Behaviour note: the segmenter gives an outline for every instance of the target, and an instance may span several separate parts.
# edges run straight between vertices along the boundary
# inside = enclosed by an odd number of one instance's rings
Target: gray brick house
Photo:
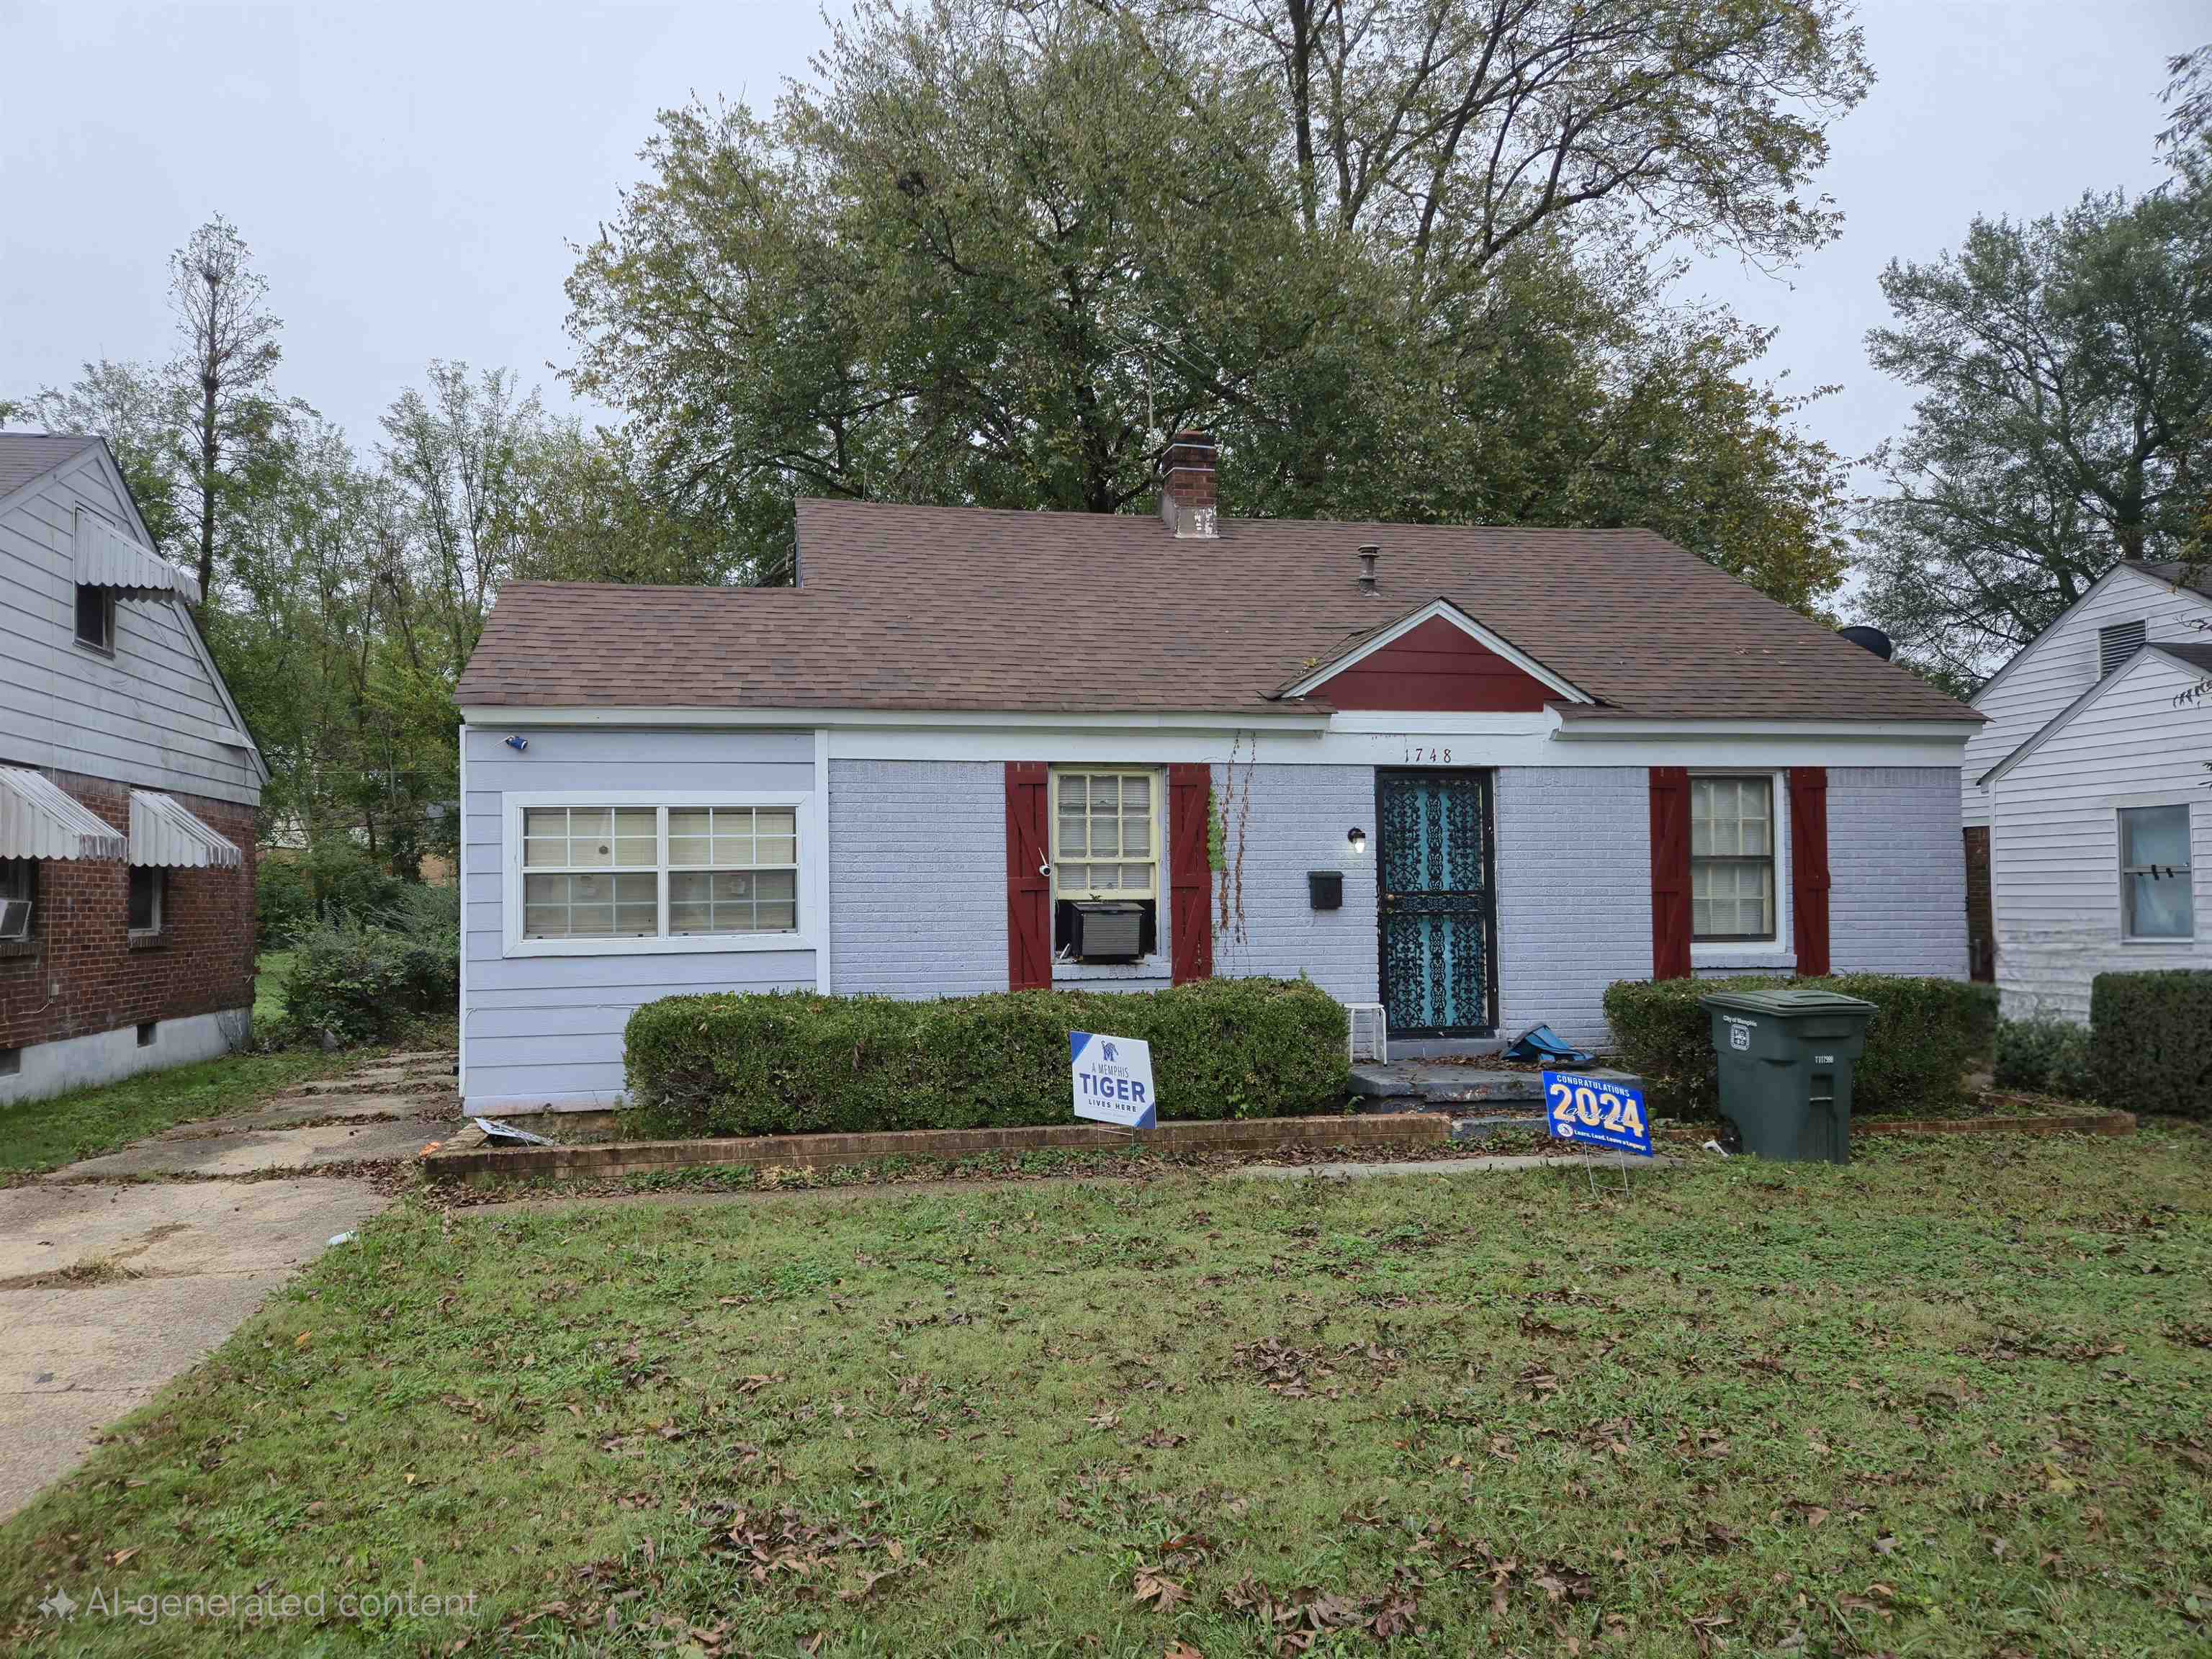
[[[1959,769],[1976,714],[1651,533],[1240,520],[1218,512],[1212,444],[1187,434],[1173,447],[1158,518],[803,501],[796,587],[717,590],[520,583],[504,588],[458,693],[463,713],[463,1088],[472,1107],[594,1106],[620,1095],[624,1022],[639,1004],[683,989],[793,988],[918,996],[1075,984],[1143,989],[1210,975],[1304,975],[1347,1004],[1381,1004],[1393,1036],[1480,1040],[1544,1020],[1575,1041],[1603,1044],[1602,990],[1617,978],[1860,969],[1964,975],[1966,965]]]

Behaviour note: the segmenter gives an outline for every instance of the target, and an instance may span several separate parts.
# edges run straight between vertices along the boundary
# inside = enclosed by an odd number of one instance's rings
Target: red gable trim
[[[1279,698],[1314,696],[1334,708],[1397,709],[1446,712],[1540,712],[1549,703],[1581,704],[1593,702],[1587,693],[1441,597],[1364,635],[1334,658],[1274,693]]]
[[[1472,712],[1540,712],[1560,695],[1442,617],[1431,617],[1405,635],[1328,679],[1323,697],[1335,708]]]

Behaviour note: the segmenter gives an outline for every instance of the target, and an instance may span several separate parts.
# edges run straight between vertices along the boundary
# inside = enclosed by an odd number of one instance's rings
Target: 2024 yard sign
[[[1641,1087],[1631,1080],[1547,1071],[1542,1073],[1549,1127],[1555,1139],[1633,1152],[1644,1157],[1654,1157],[1647,1103]]]

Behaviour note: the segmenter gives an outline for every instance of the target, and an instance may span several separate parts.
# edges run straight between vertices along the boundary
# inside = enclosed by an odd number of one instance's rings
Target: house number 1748
[[[1449,748],[1425,747],[1409,744],[1406,750],[1405,763],[1408,764],[1430,763],[1449,764],[1452,757]]]

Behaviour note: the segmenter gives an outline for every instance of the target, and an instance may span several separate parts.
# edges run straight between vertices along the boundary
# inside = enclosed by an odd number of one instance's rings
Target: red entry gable
[[[1456,712],[1539,712],[1561,695],[1441,617],[1431,617],[1395,640],[1311,688],[1312,696],[1340,709]]]

